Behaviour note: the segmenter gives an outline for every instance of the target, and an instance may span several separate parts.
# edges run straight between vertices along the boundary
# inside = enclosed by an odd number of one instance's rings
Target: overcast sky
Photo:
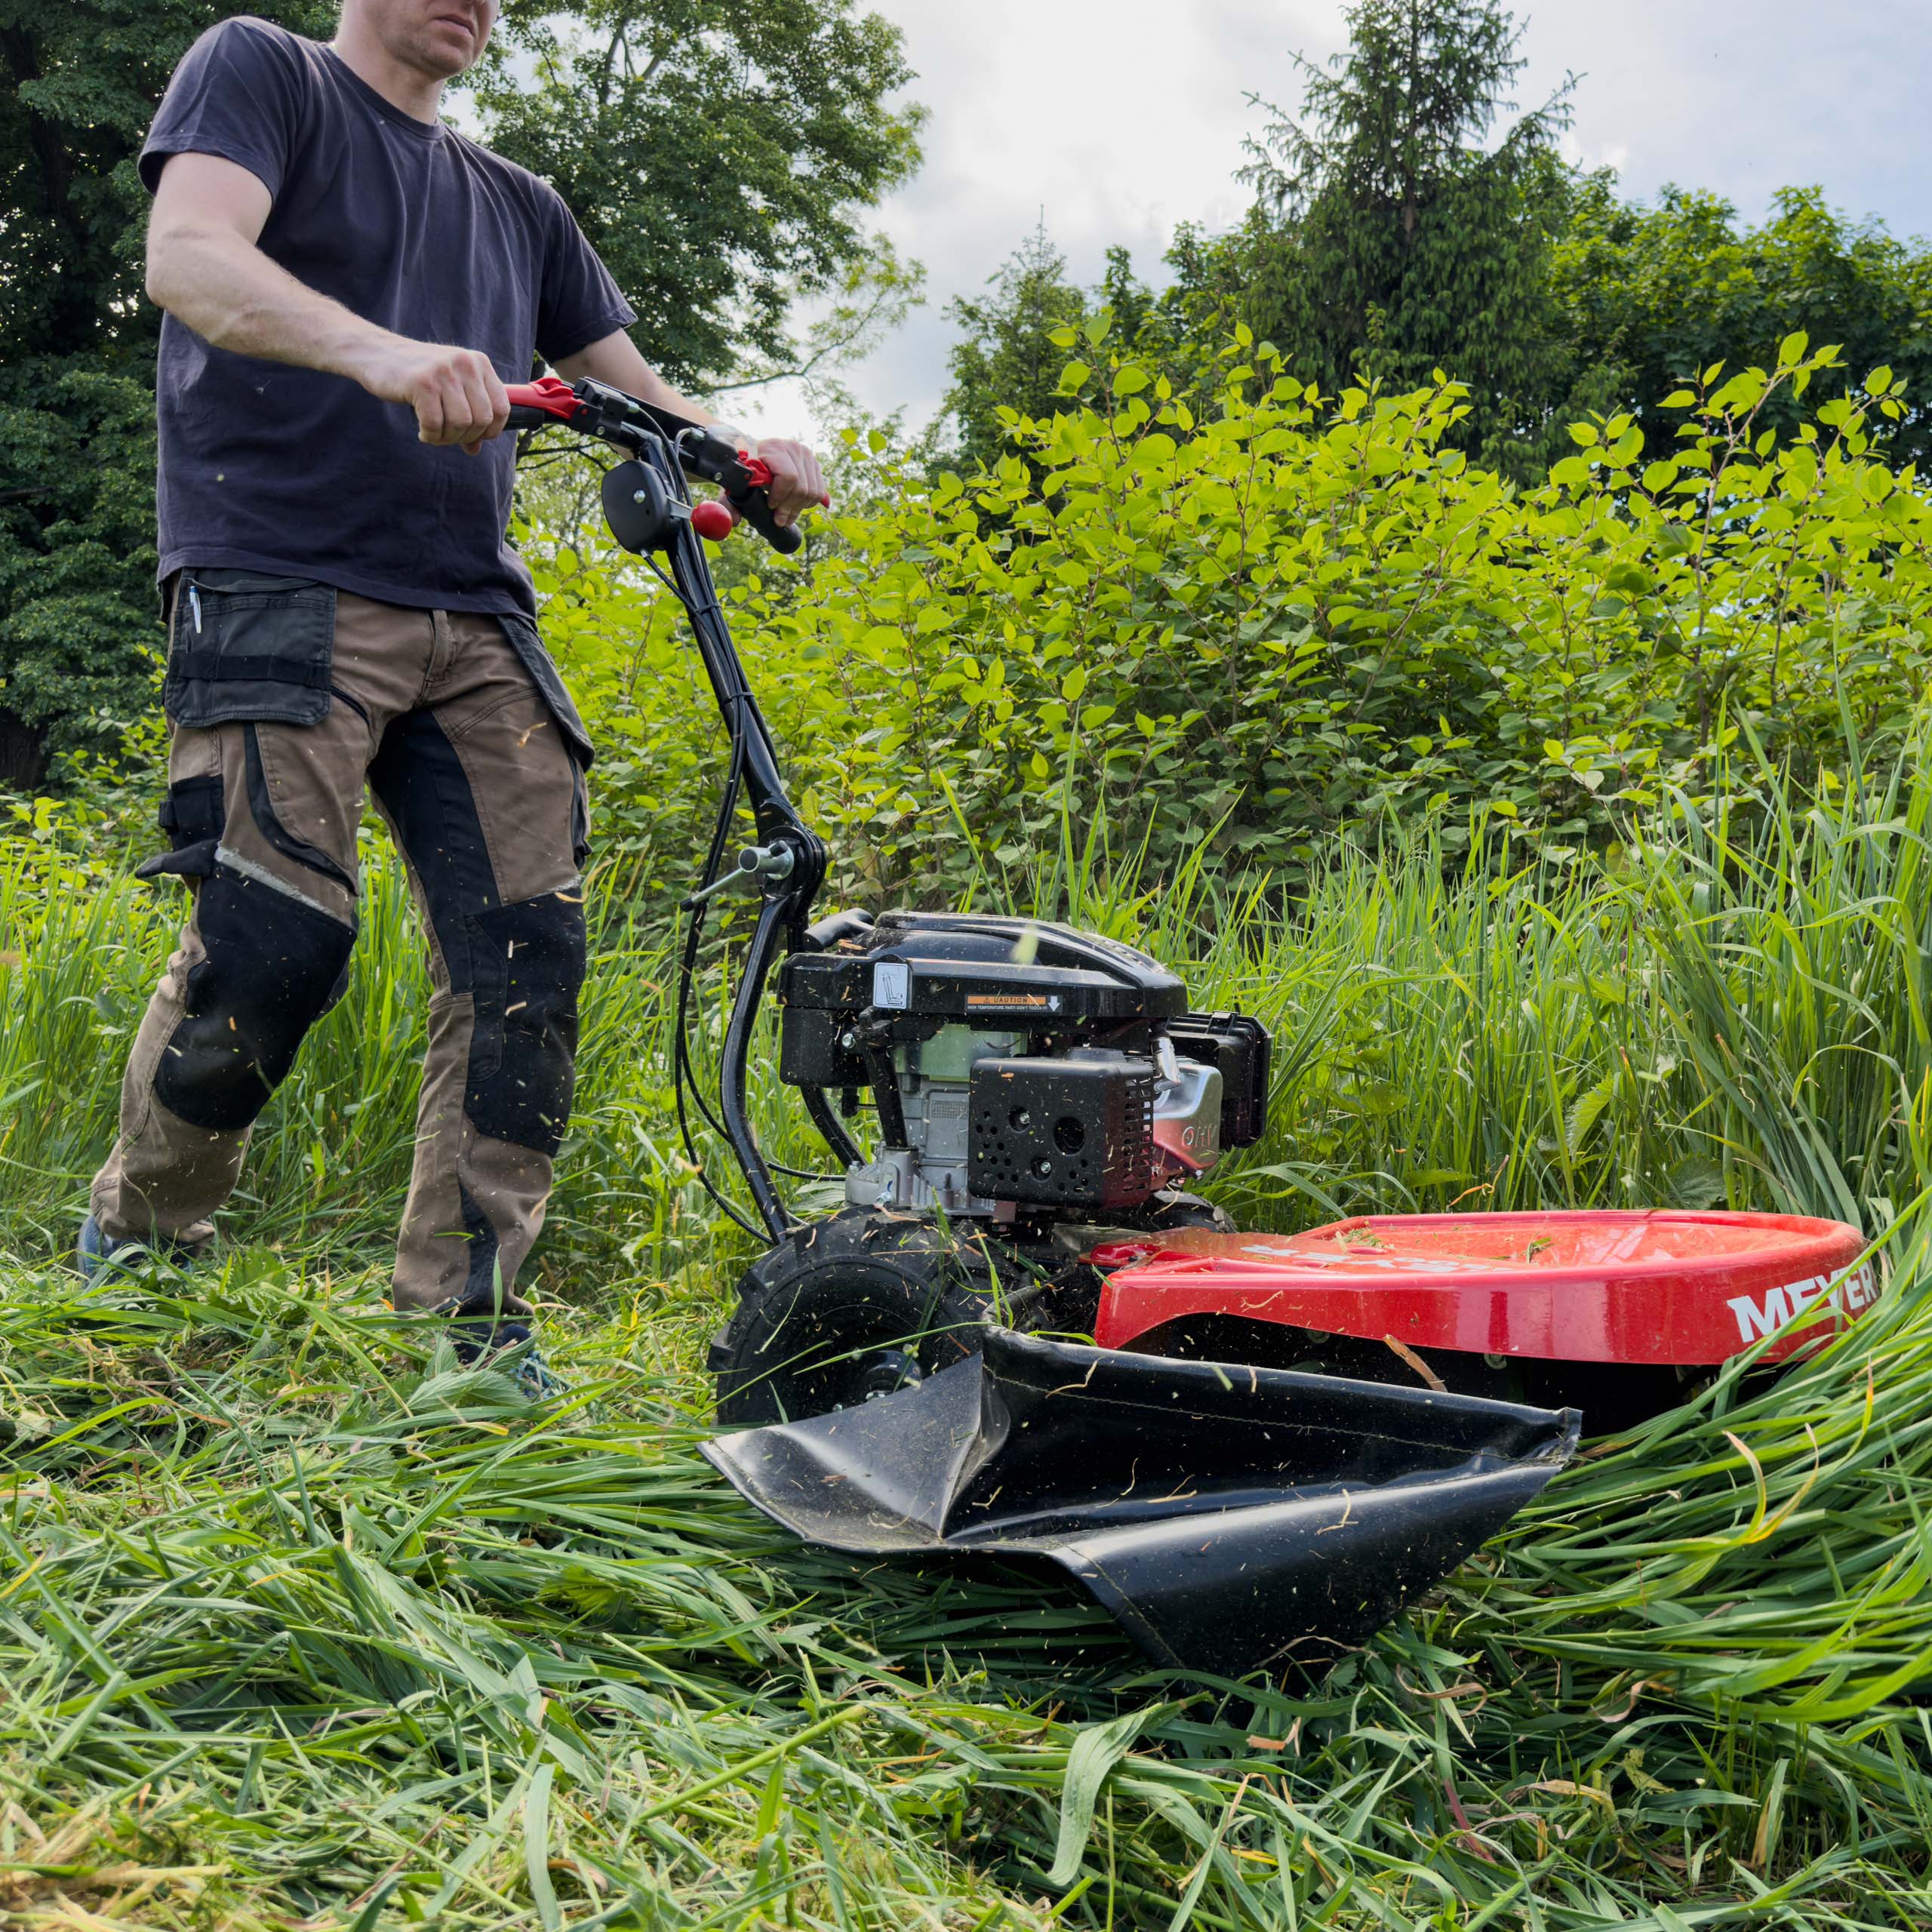
[[[928,269],[928,302],[848,380],[866,408],[924,421],[944,390],[948,300],[978,291],[1041,217],[1078,280],[1097,279],[1107,246],[1124,243],[1143,275],[1158,280],[1161,255],[1177,222],[1230,225],[1247,198],[1235,179],[1244,137],[1262,125],[1245,96],[1298,105],[1294,51],[1324,60],[1344,38],[1338,0],[869,0],[902,28],[915,80],[907,92],[928,109],[921,172],[879,211],[878,224]],[[1617,168],[1626,193],[1645,197],[1668,182],[1715,189],[1756,217],[1780,185],[1821,183],[1834,202],[1911,235],[1932,229],[1931,0],[1541,0],[1527,14],[1521,100],[1534,106],[1576,71],[1573,158]],[[805,427],[803,399],[780,388],[734,404],[733,413],[765,433],[793,433]]]

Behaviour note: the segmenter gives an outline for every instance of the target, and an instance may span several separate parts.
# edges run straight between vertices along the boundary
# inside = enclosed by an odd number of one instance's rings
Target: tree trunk
[[[24,790],[35,790],[44,783],[47,771],[45,748],[40,734],[12,712],[0,706],[0,786]]]

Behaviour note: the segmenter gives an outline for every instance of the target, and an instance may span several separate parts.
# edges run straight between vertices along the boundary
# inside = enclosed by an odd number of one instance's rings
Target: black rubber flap
[[[1298,1663],[1317,1669],[1339,1649],[1358,1643],[1478,1547],[1540,1491],[1575,1450],[1579,1415],[1315,1374],[1099,1350],[994,1330],[981,1354],[916,1386],[849,1410],[712,1439],[703,1452],[750,1502],[808,1542],[865,1553],[996,1552],[1050,1558],[1078,1579],[1158,1663],[1231,1675]]]

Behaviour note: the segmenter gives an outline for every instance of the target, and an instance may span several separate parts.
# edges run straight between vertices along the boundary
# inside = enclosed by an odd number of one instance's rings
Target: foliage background
[[[1675,451],[1678,420],[1665,397],[1753,366],[1770,370],[1793,330],[1844,352],[1810,400],[1888,367],[1901,413],[1869,418],[1864,432],[1894,471],[1923,455],[1932,293],[1927,248],[1836,211],[1819,188],[1789,188],[1755,227],[1711,195],[1670,189],[1651,208],[1624,202],[1609,173],[1577,174],[1558,152],[1568,95],[1520,109],[1517,25],[1497,0],[1361,0],[1348,10],[1352,43],[1331,72],[1308,68],[1300,112],[1272,107],[1251,150],[1251,211],[1226,235],[1177,232],[1164,288],[1149,289],[1117,249],[1099,288],[1076,287],[1042,226],[976,300],[959,303],[946,414],[912,439],[894,433],[905,487],[992,474],[1017,454],[1038,486],[1054,457],[1014,420],[1044,423],[1060,407],[1061,331],[1107,315],[1110,354],[1131,356],[1211,416],[1229,361],[1218,353],[1238,325],[1281,352],[1285,373],[1331,398],[1358,387],[1387,399],[1447,375],[1464,386],[1460,415],[1434,433],[1444,447],[1533,492],[1583,417],[1632,418],[1652,462]],[[682,0],[591,0],[564,10],[514,0],[466,109],[503,152],[555,178],[641,311],[646,348],[675,378],[717,393],[799,371],[842,424],[835,368],[918,297],[921,272],[867,229],[869,210],[916,167],[921,118],[894,30],[851,0],[814,0],[749,12]],[[62,782],[66,754],[113,752],[154,705],[151,385],[156,315],[140,292],[141,196],[131,160],[173,63],[195,33],[231,9],[220,0],[106,0],[82,10],[0,3],[0,278],[13,294],[0,321],[0,783]],[[309,0],[265,0],[264,11],[300,31],[326,33],[331,9]],[[1758,426],[1795,435],[1804,406],[1787,383],[1765,402]],[[1358,774],[1331,792],[1335,823],[1371,788]],[[1468,722],[1438,707],[1437,737],[1466,736]],[[842,494],[867,500],[865,469],[848,466]],[[995,491],[975,512],[995,521],[1014,514]]]
[[[1844,385],[1838,352],[1789,336],[1766,368],[1720,377],[1665,398],[1673,452],[1647,461],[1644,428],[1628,413],[1581,423],[1540,488],[1517,490],[1451,446],[1468,405],[1464,385],[1321,394],[1239,329],[1190,392],[1113,336],[1105,312],[1056,335],[1063,363],[1055,414],[1004,414],[1017,452],[971,480],[909,470],[880,432],[851,447],[870,509],[835,518],[804,579],[739,553],[729,598],[810,814],[829,835],[850,891],[937,903],[1072,841],[1168,878],[1201,847],[1294,883],[1331,835],[1375,844],[1396,826],[1435,825],[1447,851],[1502,838],[1566,863],[1625,839],[1672,792],[1709,801],[1729,751],[1746,744],[1828,797],[1847,758],[1897,746],[1922,697],[1932,640],[1932,522],[1912,468],[1894,469],[1874,444],[1906,408],[1890,370],[1816,405],[1815,384]],[[583,537],[544,560],[549,631],[610,742],[598,789],[606,833],[650,856],[635,875],[654,890],[712,783],[709,708],[683,653],[679,612],[644,577]]]

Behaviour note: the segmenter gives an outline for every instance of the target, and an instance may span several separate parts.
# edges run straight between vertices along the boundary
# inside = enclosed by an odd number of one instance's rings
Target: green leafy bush
[[[1105,315],[1060,334],[1069,354],[1057,414],[1009,423],[1016,453],[971,478],[912,474],[874,435],[875,488],[865,514],[835,518],[807,575],[746,576],[729,595],[741,639],[805,802],[857,887],[937,897],[1096,824],[1164,872],[1214,829],[1220,852],[1294,878],[1324,837],[1429,817],[1450,849],[1487,832],[1608,840],[1670,786],[1695,798],[1741,732],[1807,783],[1829,783],[1845,741],[1894,739],[1910,717],[1927,670],[1932,508],[1910,469],[1894,472],[1872,453],[1868,417],[1900,408],[1888,371],[1870,377],[1863,408],[1835,398],[1782,441],[1761,429],[1767,401],[1802,393],[1835,353],[1789,337],[1773,369],[1708,377],[1666,402],[1682,421],[1672,457],[1644,464],[1639,432],[1624,415],[1581,423],[1543,485],[1521,492],[1444,445],[1469,405],[1462,385],[1319,395],[1241,331],[1211,364],[1212,382],[1187,395],[1131,352],[1110,352]],[[557,552],[548,570],[549,624],[604,731],[605,827],[637,851],[690,852],[692,808],[716,777],[706,694],[681,646],[675,611],[645,577],[590,552]]]

